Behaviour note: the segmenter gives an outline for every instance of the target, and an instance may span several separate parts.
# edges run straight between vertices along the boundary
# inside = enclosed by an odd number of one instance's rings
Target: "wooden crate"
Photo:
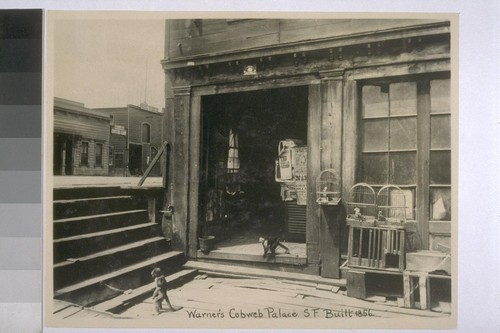
[[[388,270],[398,271],[402,272],[405,267],[405,238],[406,236],[404,228],[394,227],[380,227],[361,225],[355,225],[351,224],[349,229],[348,252],[348,263],[349,267],[353,267]]]

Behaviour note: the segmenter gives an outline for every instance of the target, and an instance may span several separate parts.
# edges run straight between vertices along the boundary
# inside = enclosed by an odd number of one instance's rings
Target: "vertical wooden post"
[[[149,222],[156,222],[156,199],[154,196],[150,196],[147,200],[148,200],[148,216]]]
[[[412,304],[413,297],[412,290],[412,285],[411,281],[412,277],[410,276],[408,272],[403,272],[403,278],[404,298],[404,307],[409,308],[411,308]]]
[[[358,123],[358,103],[357,82],[349,76],[347,75],[344,82],[343,101],[344,99],[343,116],[343,134],[342,157],[343,162],[342,167],[342,189],[343,193],[348,193],[349,189],[356,183],[356,167],[358,139],[357,131]]]
[[[426,273],[422,273],[418,275],[419,283],[419,287],[420,305],[420,309],[428,309],[429,305],[428,298],[428,294],[427,290],[428,284],[428,274]]]
[[[190,163],[189,158],[190,140],[190,87],[174,87],[174,120],[173,163],[173,182],[174,186],[172,203],[174,207],[174,213],[172,219],[172,247],[177,250],[187,253],[187,236],[189,212],[189,206],[188,202],[189,192],[189,167]]]
[[[189,176],[189,199],[188,203],[189,207],[188,234],[188,255],[192,258],[196,258],[198,245],[199,199],[200,168],[201,136],[201,96],[191,96],[190,140],[189,158],[190,162],[189,167],[190,171]]]
[[[418,124],[417,141],[417,187],[416,191],[417,213],[417,230],[420,241],[420,249],[429,249],[429,225],[428,221],[429,217],[429,181],[430,145],[430,82],[426,80],[417,81],[417,120]]]
[[[313,269],[319,269],[320,265],[319,239],[320,209],[316,203],[316,186],[315,182],[320,170],[320,154],[321,134],[320,130],[321,126],[321,86],[318,84],[309,85],[308,128],[308,171],[307,184],[306,237],[306,241],[308,265]]]
[[[327,169],[333,169],[337,182],[338,189],[341,189],[342,166],[342,135],[343,91],[343,70],[337,70],[320,71],[321,80],[321,95],[320,136],[321,140],[320,149],[320,160],[319,171]],[[335,278],[340,278],[341,254],[341,224],[342,212],[340,207],[323,207],[320,219],[320,242],[321,274],[324,277]]]

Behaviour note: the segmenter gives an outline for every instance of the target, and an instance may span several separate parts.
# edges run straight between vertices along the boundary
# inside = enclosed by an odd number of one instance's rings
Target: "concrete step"
[[[54,250],[54,263],[58,263],[69,258],[76,258],[85,256],[112,248],[142,240],[156,236],[162,236],[161,227],[155,223],[144,223],[126,227],[80,235],[53,240]]]
[[[122,312],[131,306],[149,297],[151,297],[156,286],[154,282],[147,284],[109,300],[96,305],[92,308],[98,311],[109,312],[116,314]],[[176,288],[192,280],[199,272],[195,269],[184,269],[166,277],[168,289]]]
[[[205,262],[193,261],[189,260],[183,267],[185,269],[197,269],[201,272],[207,273],[208,275],[215,274],[220,276],[237,277],[249,277],[270,278],[295,281],[342,287],[346,286],[346,279],[334,279],[324,278],[320,276],[307,274],[269,270],[265,269],[254,268],[228,265],[209,263]]]
[[[54,265],[54,287],[57,289],[88,279],[96,275],[101,275],[140,261],[150,257],[170,251],[170,241],[162,237],[158,236],[108,249],[86,256],[75,258],[69,258],[65,261],[58,263]]]
[[[56,220],[53,221],[53,231],[54,239],[69,237],[89,233],[107,230],[129,226],[142,223],[148,221],[148,212],[145,208],[140,210],[131,210],[102,214],[87,216],[67,218]]]
[[[56,299],[63,300],[83,306],[91,306],[122,294],[127,290],[134,289],[149,283],[152,281],[150,273],[154,267],[158,267],[166,274],[170,274],[179,269],[185,262],[185,257],[182,252],[174,251],[152,257],[135,264],[119,269],[109,273],[97,276],[75,284],[56,290],[55,289],[54,295]]]
[[[147,200],[144,198],[137,198],[130,195],[123,195],[121,196],[114,196],[102,197],[86,198],[62,200],[57,200],[52,203],[54,208],[53,215],[55,220],[73,217],[103,214],[108,213],[121,211],[125,210],[144,209],[147,207]]]

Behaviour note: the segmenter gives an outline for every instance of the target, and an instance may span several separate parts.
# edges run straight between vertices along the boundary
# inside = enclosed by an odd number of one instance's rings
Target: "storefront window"
[[[422,80],[417,87],[417,81],[374,84],[363,84],[361,91],[361,154],[357,178],[359,182],[365,182],[377,188],[387,184],[397,185],[403,189],[408,207],[407,216],[409,220],[416,218],[415,207],[428,207],[429,220],[447,221],[451,219],[451,143],[450,86],[449,79],[438,79],[436,80]],[[429,192],[429,203],[416,203],[416,195],[417,186],[425,185]],[[418,153],[428,161],[428,166],[418,165]],[[425,101],[430,98],[430,103],[419,105],[420,100]],[[418,137],[418,132],[430,134]],[[418,112],[422,112],[423,117],[416,116]],[[429,147],[422,151],[418,150],[422,147]],[[428,173],[428,177],[424,177],[423,173]],[[419,100],[418,95],[424,97]]]

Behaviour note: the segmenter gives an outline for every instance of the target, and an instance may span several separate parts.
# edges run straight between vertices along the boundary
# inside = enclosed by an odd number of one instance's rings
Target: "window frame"
[[[113,146],[109,146],[108,149],[108,166],[113,167],[114,165],[114,148]]]
[[[80,166],[84,166],[88,167],[89,165],[89,156],[90,142],[86,140],[82,140],[81,142],[80,157]],[[86,146],[86,150],[84,153],[84,146]]]
[[[141,143],[146,144],[150,144],[151,142],[151,124],[147,122],[143,122],[141,125]],[[148,137],[146,142],[144,139],[144,129],[146,125],[148,129]]]
[[[383,85],[398,82],[416,82],[417,90],[416,130],[417,134],[416,153],[416,184],[414,184],[414,201],[413,205],[414,217],[413,221],[422,226],[418,229],[423,231],[422,236],[434,234],[432,223],[449,224],[456,218],[453,214],[453,202],[449,212],[449,220],[432,220],[430,197],[433,188],[441,189],[446,188],[452,189],[452,181],[451,177],[453,162],[451,144],[449,148],[431,148],[431,119],[449,115],[450,144],[452,139],[452,130],[451,125],[452,117],[451,112],[431,112],[431,90],[430,86],[432,80],[450,80],[450,72],[438,72],[387,78],[356,79],[358,94],[357,139],[356,152],[355,180],[358,182],[365,177],[363,167],[363,155],[377,152],[364,152],[364,140],[363,133],[364,119],[392,119],[388,116],[376,117],[364,117],[363,110],[363,85]],[[449,184],[432,184],[430,158],[433,151],[450,151]],[[404,185],[396,184],[404,190],[413,185]],[[389,182],[389,171],[387,171],[387,182]]]

